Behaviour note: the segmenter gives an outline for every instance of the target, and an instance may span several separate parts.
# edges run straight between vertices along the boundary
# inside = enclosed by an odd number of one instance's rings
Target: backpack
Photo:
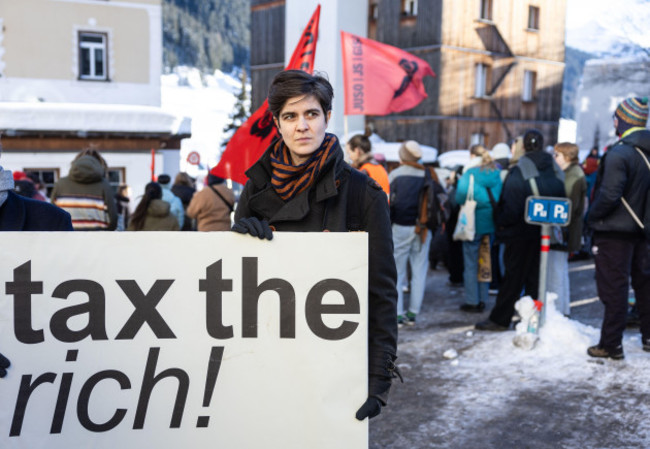
[[[430,230],[435,230],[449,219],[451,212],[448,195],[440,184],[434,180],[431,172],[432,168],[428,167],[425,170],[424,182],[419,195],[419,204],[418,221],[415,226],[420,228],[425,227]]]
[[[643,217],[640,218],[632,209],[624,197],[620,198],[623,204],[634,220],[641,228],[644,232],[646,239],[650,241],[650,188],[646,193]],[[650,172],[650,162],[641,150],[637,147],[634,149],[640,154],[648,168]]]

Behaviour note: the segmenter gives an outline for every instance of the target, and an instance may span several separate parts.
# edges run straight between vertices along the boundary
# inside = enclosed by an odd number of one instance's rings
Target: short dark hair
[[[541,151],[544,147],[544,141],[543,136],[539,130],[535,129],[530,129],[525,132],[523,139],[524,150],[527,152],[537,151]]]
[[[163,185],[167,185],[171,181],[171,177],[167,174],[162,174],[158,176],[157,181],[159,184]]]
[[[365,153],[369,153],[371,150],[371,143],[368,137],[362,134],[357,134],[348,140],[348,144],[349,144],[351,149],[359,148]]]
[[[213,174],[209,173],[207,177],[207,183],[209,186],[221,184],[225,182],[225,179]]]
[[[269,110],[277,120],[281,111],[289,99],[306,94],[314,96],[320,104],[325,114],[332,110],[333,89],[328,80],[322,76],[309,74],[301,70],[286,70],[277,74],[273,79],[269,88],[268,97]]]

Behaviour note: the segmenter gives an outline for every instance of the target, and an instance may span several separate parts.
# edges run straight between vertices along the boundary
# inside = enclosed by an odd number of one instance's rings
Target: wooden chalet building
[[[428,97],[417,108],[386,116],[369,116],[365,119],[387,142],[414,139],[437,148],[441,152],[456,149],[465,149],[474,143],[482,143],[490,148],[499,142],[509,141],[529,128],[538,128],[544,135],[548,145],[556,142],[560,113],[565,47],[564,43],[566,0],[348,0],[348,2],[367,2],[369,38],[401,48],[427,61],[438,76],[424,78]],[[264,100],[269,83],[274,74],[284,68],[285,4],[296,0],[277,1],[251,0],[251,52],[253,107],[258,107]],[[332,26],[325,21],[321,12],[321,27]],[[323,2],[322,9],[328,8],[328,2]],[[302,24],[291,24],[294,28]]]

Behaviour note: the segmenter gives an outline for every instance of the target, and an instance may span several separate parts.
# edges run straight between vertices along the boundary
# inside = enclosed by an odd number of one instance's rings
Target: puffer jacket
[[[337,148],[324,165],[313,185],[286,203],[276,194],[271,184],[270,147],[246,173],[249,178],[240,197],[234,221],[247,217],[266,219],[277,231],[298,232],[348,232],[346,210],[348,198],[349,177],[352,169],[343,159],[343,152],[337,143]],[[369,326],[368,330],[369,346],[369,394],[385,404],[395,366],[397,339],[396,305],[397,299],[396,276],[389,211],[386,195],[376,183],[363,174],[366,179],[362,229],[368,233],[369,262]]]
[[[650,187],[650,173],[647,166],[642,157],[635,149],[636,146],[641,149],[650,160],[650,130],[643,129],[631,133],[613,145],[601,159],[593,195],[593,201],[589,211],[587,222],[590,228],[596,233],[625,238],[635,238],[643,236],[643,232],[622,203],[621,199],[623,196],[639,218],[643,216],[643,211],[650,206],[645,204],[647,192]]]
[[[231,228],[231,211],[230,206],[235,205],[235,198],[232,190],[227,187],[225,183],[221,183],[213,186],[206,186],[200,191],[194,194],[186,212],[189,218],[196,219],[198,231],[206,232],[215,231],[229,231]],[[228,204],[211,189],[216,189],[228,202]]]
[[[180,230],[179,223],[175,216],[170,213],[170,204],[161,199],[155,199],[150,202],[147,211],[145,221],[143,227],[140,231],[176,231]],[[132,223],[130,223],[126,231],[136,231]]]
[[[70,214],[72,219],[72,224],[75,230],[115,230],[117,226],[117,208],[112,189],[109,182],[104,176],[103,167],[97,159],[89,155],[81,157],[72,163],[69,175],[58,180],[53,189],[51,196],[52,203],[60,207]]]
[[[542,151],[526,152],[514,166],[510,168],[502,189],[502,193],[497,206],[496,225],[496,236],[498,241],[506,243],[518,240],[539,239],[541,226],[527,224],[525,220],[525,206],[527,197],[533,195],[529,179],[534,177],[539,191],[540,196],[557,197],[566,197],[564,182],[564,173],[554,161],[551,155]]]
[[[402,226],[415,226],[418,218],[420,193],[423,187],[425,179],[425,174],[424,167],[421,168],[410,165],[403,164],[389,173],[390,193],[390,218],[392,223]]]

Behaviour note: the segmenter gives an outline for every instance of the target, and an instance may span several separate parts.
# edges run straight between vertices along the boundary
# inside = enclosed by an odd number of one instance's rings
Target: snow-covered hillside
[[[648,25],[650,21],[650,0],[567,0],[566,32],[566,45],[602,57],[650,57],[650,29]]]
[[[235,105],[236,97],[241,88],[241,82],[236,73],[230,74],[225,74],[217,70],[213,75],[202,75],[198,69],[183,67],[175,68],[173,73],[161,77],[161,96],[162,108],[166,111],[192,119],[192,138],[182,140],[180,170],[185,171],[193,177],[202,177],[218,162],[223,135],[223,130]],[[194,165],[187,162],[188,155],[195,150],[200,156],[200,165]]]

